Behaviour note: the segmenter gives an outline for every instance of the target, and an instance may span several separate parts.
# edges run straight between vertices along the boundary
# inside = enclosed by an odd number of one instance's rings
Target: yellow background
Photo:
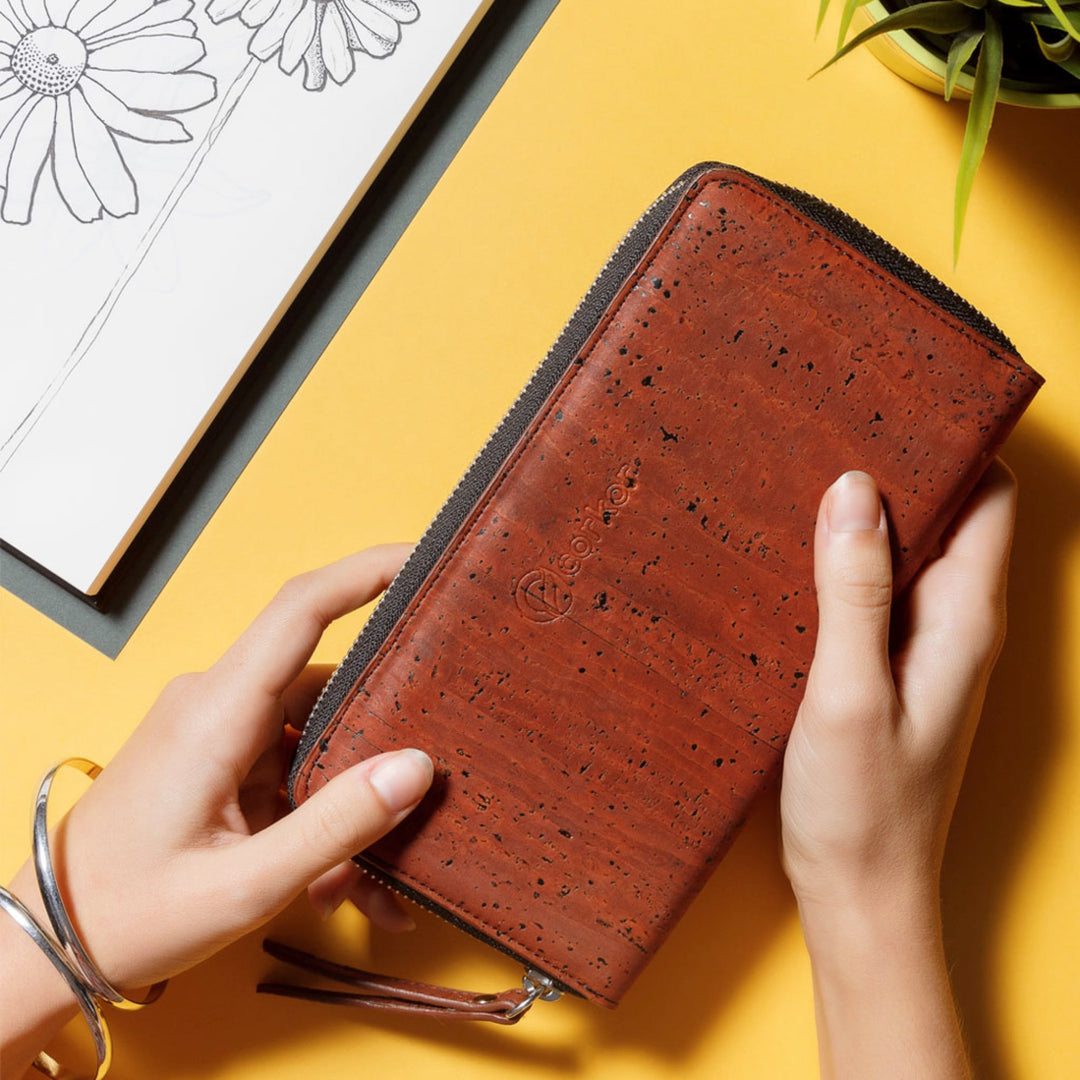
[[[833,25],[814,42],[815,1],[563,0],[350,317],[117,660],[110,661],[7,593],[0,593],[3,752],[0,764],[0,878],[7,880],[28,851],[27,818],[38,776],[59,757],[76,753],[107,761],[172,674],[209,665],[287,576],[373,542],[418,536],[545,351],[616,241],[645,205],[687,164],[722,159],[815,193],[853,213],[992,316],[1049,382],[1007,448],[1022,485],[1008,640],[975,747],[951,842],[944,884],[949,951],[966,1029],[983,1077],[1076,1075],[1080,1000],[1077,887],[1080,883],[1080,664],[1080,358],[1076,350],[1080,291],[1080,115],[1000,110],[972,201],[959,269],[951,264],[951,194],[964,114],[903,83],[862,53],[809,81],[829,53]],[[689,1078],[814,1076],[816,1057],[809,972],[792,900],[777,862],[776,800],[766,803],[657,960],[614,1014],[574,1000],[538,1009],[519,1029],[480,1029],[382,1019],[253,996],[253,985],[271,966],[251,938],[178,980],[153,1010],[116,1019],[116,1078],[475,1077]],[[274,927],[284,939],[420,978],[488,989],[516,982],[516,966],[428,917],[408,940],[369,937],[358,916],[343,914],[325,925],[297,904]],[[336,661],[362,623],[356,616],[328,633],[317,658]]]

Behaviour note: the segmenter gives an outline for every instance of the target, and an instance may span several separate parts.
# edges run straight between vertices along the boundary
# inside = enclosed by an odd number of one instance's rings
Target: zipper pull
[[[373,973],[338,964],[268,939],[263,942],[264,951],[279,960],[298,968],[353,987],[361,992],[354,993],[273,982],[259,983],[257,992],[333,1004],[380,1009],[448,1019],[481,1020],[507,1025],[516,1023],[537,1000],[554,1001],[562,996],[550,976],[531,968],[523,975],[521,988],[512,988],[497,994],[480,994]]]
[[[548,1001],[555,1001],[561,998],[562,992],[556,988],[551,977],[531,967],[525,970],[522,979],[523,988],[526,996],[520,1003],[512,1008],[505,1016],[508,1021],[514,1021],[530,1009],[537,1000]]]

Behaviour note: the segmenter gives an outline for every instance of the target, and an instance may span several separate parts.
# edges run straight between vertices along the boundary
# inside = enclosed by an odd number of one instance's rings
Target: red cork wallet
[[[303,734],[289,781],[298,804],[338,771],[370,755],[410,745],[426,749],[437,763],[433,791],[404,823],[357,858],[376,878],[525,964],[532,972],[511,999],[411,990],[421,1011],[459,1010],[466,997],[484,1018],[514,1018],[531,999],[567,990],[609,1007],[616,1005],[723,856],[762,789],[775,782],[814,650],[816,616],[810,545],[819,499],[841,472],[858,467],[874,475],[883,493],[894,549],[897,590],[908,584],[1042,382],[986,318],[887,243],[828,203],[732,167],[707,162],[688,171],[661,195],[624,238],[548,355],[426,533],[323,693]],[[354,1003],[387,1005],[390,992],[364,981]]]

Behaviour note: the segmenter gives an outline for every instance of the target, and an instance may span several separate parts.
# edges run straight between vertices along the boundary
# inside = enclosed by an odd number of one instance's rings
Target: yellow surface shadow
[[[671,1067],[697,1053],[708,1032],[780,931],[795,918],[794,900],[779,866],[776,792],[766,793],[739,840],[653,962],[614,1012],[568,997],[556,1004],[541,1004],[515,1028],[389,1015],[255,994],[255,983],[266,977],[313,984],[312,978],[270,959],[261,952],[260,940],[267,935],[346,963],[404,977],[488,990],[516,984],[521,968],[434,917],[414,910],[419,928],[409,935],[369,935],[356,912],[344,912],[322,926],[302,899],[271,924],[266,933],[253,934],[171,984],[168,1008],[115,1019],[119,1051],[112,1076],[127,1080],[151,1074],[164,1080],[217,1075],[244,1061],[248,1067],[287,1050],[300,1051],[350,1030],[362,1044],[366,1036],[463,1053],[493,1068],[514,1066],[557,1075],[587,1074],[590,1052],[609,1048],[666,1062]],[[339,1075],[349,1075],[344,1061]]]
[[[1052,828],[1046,796],[1058,767],[1071,719],[1067,703],[1067,613],[1060,584],[1080,537],[1080,456],[1046,428],[1025,424],[1006,446],[1008,462],[1022,479],[1017,527],[1010,568],[1007,641],[993,675],[951,830],[943,883],[945,926],[953,979],[978,1075],[986,1080],[1003,1080],[1018,1073],[1003,1035],[1009,1029],[997,991],[1009,907],[1032,839],[1041,830]]]

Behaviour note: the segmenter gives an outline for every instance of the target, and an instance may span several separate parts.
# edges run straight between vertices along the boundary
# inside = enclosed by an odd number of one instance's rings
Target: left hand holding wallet
[[[130,992],[184,971],[273,917],[314,881],[318,902],[348,886],[356,869],[339,865],[399,822],[425,794],[431,779],[430,759],[416,750],[393,753],[349,771],[326,789],[327,799],[286,816],[280,791],[291,751],[286,725],[302,723],[320,686],[303,672],[313,649],[329,622],[365,604],[385,588],[408,553],[407,545],[390,545],[365,551],[291,580],[220,660],[204,674],[182,676],[168,685],[139,727],[52,835],[52,858],[66,906],[92,959],[113,985]],[[5,1015],[4,1074],[21,1075],[48,1036],[75,1013],[75,998],[26,935],[0,912],[0,1014]],[[30,863],[14,879],[10,890],[47,926]],[[381,891],[356,894],[388,928],[400,928],[405,919]]]

